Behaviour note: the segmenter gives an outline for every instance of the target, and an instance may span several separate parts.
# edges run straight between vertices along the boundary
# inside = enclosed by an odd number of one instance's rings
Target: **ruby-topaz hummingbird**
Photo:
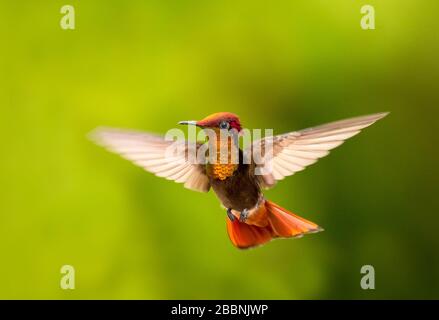
[[[234,113],[220,112],[211,115],[199,121],[182,121],[178,124],[194,125],[207,132],[209,147],[203,149],[204,143],[185,140],[175,141],[158,135],[142,132],[108,128],[97,128],[92,134],[92,139],[97,143],[133,162],[137,165],[159,176],[183,184],[186,188],[207,193],[211,187],[227,212],[226,220],[228,234],[233,245],[239,248],[248,248],[263,244],[275,238],[299,237],[305,234],[324,230],[316,224],[296,215],[263,197],[262,190],[271,188],[280,180],[302,170],[328,154],[330,150],[340,145],[347,139],[384,117],[388,113],[380,113],[338,121],[298,131],[258,139],[245,148],[240,149],[238,137],[243,133],[240,120]],[[261,156],[257,162],[254,152],[257,148]],[[191,149],[198,156],[190,157]],[[202,149],[207,151],[198,157]]]

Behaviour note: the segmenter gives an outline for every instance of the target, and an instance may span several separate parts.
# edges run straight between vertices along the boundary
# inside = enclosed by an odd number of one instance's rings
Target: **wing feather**
[[[266,187],[272,187],[276,182],[272,180],[280,180],[297,172],[305,169],[305,167],[314,163],[319,159],[329,154],[329,151],[339,146],[346,140],[356,135],[363,129],[371,125],[389,113],[378,113],[334,122],[311,128],[279,135],[274,137],[268,142],[267,138],[262,139],[254,142],[252,148],[264,151],[268,147],[273,146],[272,157],[263,157],[265,163],[257,165],[272,168],[271,173],[265,173],[262,177],[262,184]]]
[[[186,141],[181,141],[182,147],[176,147],[175,141],[167,141],[163,137],[148,133],[109,128],[98,128],[91,133],[91,139],[98,144],[128,160],[148,171],[160,177],[180,183],[184,183],[185,187],[196,191],[207,192],[211,186],[203,165],[192,163],[188,160],[187,154],[191,143]],[[173,152],[171,157],[167,152],[169,147],[174,147]]]

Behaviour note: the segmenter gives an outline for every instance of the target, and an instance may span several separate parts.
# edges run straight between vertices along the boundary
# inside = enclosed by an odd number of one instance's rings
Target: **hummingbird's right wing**
[[[109,128],[96,128],[90,135],[91,139],[96,143],[132,162],[148,171],[153,173],[158,176],[180,183],[184,183],[184,186],[189,189],[202,192],[207,192],[210,188],[209,180],[205,172],[205,165],[194,163],[188,156],[189,149],[193,147],[197,149],[200,145],[185,141],[169,141],[164,139],[164,137],[143,132],[125,130]]]
[[[363,129],[371,125],[389,113],[376,113],[378,114],[367,115],[334,122],[298,131],[288,133],[255,141],[252,145],[253,150],[261,150],[263,162],[262,166],[268,170],[258,177],[262,184],[265,188],[269,188],[275,185],[276,181],[282,180],[284,178],[304,169],[329,153],[330,150],[340,145],[347,139],[357,134]],[[271,148],[272,152],[266,152],[267,148]]]

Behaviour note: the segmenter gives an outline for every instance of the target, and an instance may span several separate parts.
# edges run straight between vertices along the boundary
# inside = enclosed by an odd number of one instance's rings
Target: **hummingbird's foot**
[[[229,208],[227,210],[227,215],[231,222],[232,220],[232,223],[235,219],[235,216],[233,215],[232,210],[233,209]]]
[[[240,219],[239,217],[240,222],[244,222],[246,221],[248,217],[249,211],[248,209],[244,209],[240,214]]]

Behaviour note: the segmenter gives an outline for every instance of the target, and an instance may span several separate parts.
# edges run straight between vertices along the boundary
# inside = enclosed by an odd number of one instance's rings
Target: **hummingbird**
[[[262,245],[276,238],[298,238],[306,234],[324,231],[317,224],[299,216],[264,198],[263,190],[273,188],[277,182],[302,170],[328,154],[330,150],[340,145],[347,139],[356,135],[363,129],[389,114],[385,112],[351,118],[297,131],[258,139],[248,147],[241,149],[235,134],[239,135],[244,131],[238,115],[228,112],[218,112],[197,121],[182,121],[178,124],[198,127],[203,130],[213,132],[215,137],[208,136],[208,140],[215,142],[213,149],[209,149],[205,161],[197,161],[189,160],[189,150],[199,151],[203,147],[203,142],[191,142],[187,140],[178,142],[170,141],[163,136],[145,132],[110,128],[96,128],[90,137],[98,144],[156,175],[183,184],[186,188],[201,192],[207,192],[212,189],[226,212],[226,224],[229,237],[235,248],[244,249]],[[252,152],[247,152],[258,145],[262,147],[262,166],[270,169],[257,171],[261,164],[257,164]],[[170,156],[168,150],[171,145],[176,143],[181,147]],[[238,152],[231,152],[221,159],[221,151],[225,149],[229,151],[233,148]],[[222,135],[232,131],[235,135]],[[266,151],[268,147],[272,149],[270,153]]]

